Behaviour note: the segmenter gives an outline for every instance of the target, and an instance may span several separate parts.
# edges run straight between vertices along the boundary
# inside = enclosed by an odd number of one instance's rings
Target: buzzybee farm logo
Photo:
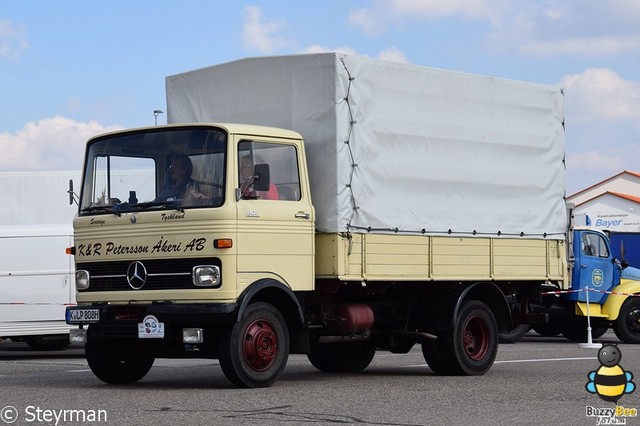
[[[636,388],[632,373],[624,370],[620,363],[622,356],[620,349],[616,345],[610,344],[605,344],[598,352],[598,359],[601,364],[599,368],[588,373],[588,381],[585,386],[586,390],[591,394],[595,394],[604,401],[615,404],[615,407],[607,407],[601,408],[589,406],[586,407],[586,416],[596,418],[596,425],[625,425],[627,417],[637,417],[637,408],[628,408],[617,404],[619,400],[623,395],[633,393]]]

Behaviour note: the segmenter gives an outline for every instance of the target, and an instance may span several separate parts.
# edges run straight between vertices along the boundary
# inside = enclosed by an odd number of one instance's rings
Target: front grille
[[[143,264],[147,274],[146,281],[140,290],[192,289],[201,288],[193,285],[192,278],[192,268],[199,265],[213,265],[221,268],[220,258],[189,258],[187,259],[163,259],[138,261]],[[79,292],[112,291],[133,291],[127,280],[127,272],[129,267],[134,261],[96,262],[78,263],[75,269],[88,271],[90,275],[90,287]]]

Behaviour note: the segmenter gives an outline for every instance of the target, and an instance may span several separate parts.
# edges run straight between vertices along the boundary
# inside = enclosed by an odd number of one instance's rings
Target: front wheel
[[[497,354],[498,344],[498,332],[496,320],[490,309],[485,303],[475,300],[469,300],[461,307],[454,325],[447,332],[439,336],[435,342],[424,343],[422,347],[425,359],[430,368],[438,374],[447,375],[480,375],[489,370],[493,363]]]
[[[528,324],[517,324],[511,331],[499,334],[499,343],[514,343],[522,338],[532,327]]]
[[[555,323],[539,323],[541,324],[536,324],[532,326],[533,330],[540,335],[546,337],[553,337],[558,336],[561,332],[559,326]]]
[[[41,351],[53,351],[60,350],[70,345],[69,337],[67,333],[66,335],[51,335],[33,336],[29,336],[24,338],[25,343],[34,350]]]
[[[149,371],[153,365],[155,359],[151,357],[141,357],[136,355],[135,351],[122,348],[116,348],[114,344],[109,342],[99,341],[90,337],[90,334],[85,346],[85,354],[90,368],[97,378],[109,384],[127,384],[136,382],[144,377]]]
[[[640,298],[634,297],[629,297],[622,305],[617,319],[615,320],[613,329],[617,337],[627,343],[640,343]]]
[[[575,342],[586,342],[588,339],[588,323],[586,317],[581,317],[579,318],[570,318],[566,319],[559,324],[560,331],[565,338]],[[607,326],[605,325],[592,324],[592,329],[591,334],[593,339],[601,337],[607,332]]]
[[[219,359],[222,370],[226,377],[237,386],[254,388],[270,386],[280,377],[287,363],[289,351],[289,335],[285,320],[279,311],[269,303],[257,302],[248,306],[242,319],[237,322],[221,335],[219,343]]]

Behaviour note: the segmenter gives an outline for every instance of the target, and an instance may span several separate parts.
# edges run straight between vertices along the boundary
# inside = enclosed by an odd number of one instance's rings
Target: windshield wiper
[[[156,207],[171,208],[184,213],[184,209],[177,205],[175,201],[159,201],[161,202],[152,201],[150,202],[145,202],[133,204],[126,203],[128,202],[111,205],[90,206],[80,210],[81,213],[91,213],[100,212],[111,213],[120,216],[124,212],[131,212],[140,209],[148,209]]]
[[[152,201],[150,202],[145,202],[137,203],[131,207],[137,207],[143,209],[147,209],[155,207],[171,208],[184,213],[184,209],[177,205],[175,201]]]
[[[120,216],[121,214],[120,212],[116,211],[115,206],[106,205],[102,205],[100,206],[91,206],[84,208],[79,211],[82,213],[86,213],[103,212],[115,214],[115,215]]]

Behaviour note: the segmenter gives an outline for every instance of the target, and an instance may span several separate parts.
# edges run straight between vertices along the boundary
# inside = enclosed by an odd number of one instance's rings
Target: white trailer
[[[65,321],[65,306],[75,305],[75,290],[72,257],[66,254],[66,248],[73,245],[72,221],[77,207],[69,204],[69,180],[79,181],[79,172],[0,172],[0,190],[3,202],[0,206],[0,291],[0,339],[10,338],[15,341],[24,341],[34,349],[45,350],[57,349],[67,345],[69,328]]]

